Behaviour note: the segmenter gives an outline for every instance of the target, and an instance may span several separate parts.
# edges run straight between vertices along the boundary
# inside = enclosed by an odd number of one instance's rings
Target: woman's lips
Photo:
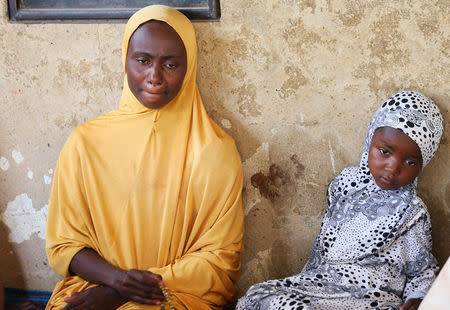
[[[161,91],[151,90],[150,91],[146,90],[145,92],[151,95],[165,95],[165,93],[162,89]]]
[[[167,92],[166,91],[165,87],[157,86],[149,88],[145,87],[142,87],[141,90],[142,91],[148,94],[153,95],[163,95]]]

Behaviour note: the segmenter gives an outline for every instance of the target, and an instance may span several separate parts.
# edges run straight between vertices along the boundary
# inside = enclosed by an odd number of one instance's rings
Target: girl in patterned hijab
[[[430,98],[414,91],[403,91],[387,99],[375,114],[369,126],[360,166],[346,168],[330,184],[328,190],[328,206],[317,238],[307,263],[301,273],[284,279],[268,281],[252,286],[238,303],[237,310],[288,309],[399,309],[416,309],[425,295],[434,279],[438,266],[431,252],[431,229],[430,218],[425,205],[417,195],[417,176],[432,158],[438,147],[443,131],[443,120],[438,108]]]

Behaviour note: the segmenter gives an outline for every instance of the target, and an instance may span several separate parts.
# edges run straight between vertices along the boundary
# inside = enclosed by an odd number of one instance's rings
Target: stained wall
[[[442,143],[436,156],[420,177],[419,190],[431,213],[435,255],[442,264],[450,254],[450,165],[448,160],[450,131],[450,80],[449,63],[450,5],[448,0],[375,1],[307,0],[227,0],[222,2],[222,19],[217,23],[195,23],[199,48],[199,86],[209,114],[236,140],[242,158],[245,176],[244,197],[246,220],[245,250],[240,288],[242,293],[252,283],[296,273],[302,268],[318,231],[325,205],[326,186],[342,168],[358,164],[368,122],[376,109],[391,94],[404,89],[419,90],[434,99],[443,113],[446,127]],[[0,271],[7,286],[51,290],[58,279],[48,266],[44,250],[45,224],[53,171],[60,150],[69,133],[79,124],[118,106],[123,76],[120,59],[123,24],[12,24],[7,20],[6,5],[3,1],[0,6]]]

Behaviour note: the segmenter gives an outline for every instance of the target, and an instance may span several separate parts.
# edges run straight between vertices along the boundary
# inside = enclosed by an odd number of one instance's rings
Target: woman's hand
[[[77,275],[85,280],[93,283],[97,283],[110,288],[117,293],[128,300],[143,304],[156,305],[160,304],[165,298],[160,288],[163,284],[161,276],[152,273],[148,271],[132,269],[127,271],[114,266],[104,260],[94,249],[85,248],[76,253],[70,264],[69,268],[72,273]]]
[[[115,274],[115,280],[111,286],[124,297],[132,301],[143,304],[153,305],[157,305],[166,300],[160,288],[163,284],[161,276],[148,271],[132,269],[127,271],[122,270]]]
[[[108,287],[98,286],[100,287],[94,287],[75,294],[70,297],[64,299],[67,304],[62,310],[83,310],[87,309],[94,310],[112,310],[118,308],[126,302],[126,299],[113,289]]]
[[[419,306],[422,301],[422,299],[412,298],[410,299],[409,299],[398,309],[401,310],[417,310]]]
[[[31,301],[24,301],[26,302],[22,302],[12,305],[6,307],[6,310],[43,310],[44,308],[39,306],[33,302]]]

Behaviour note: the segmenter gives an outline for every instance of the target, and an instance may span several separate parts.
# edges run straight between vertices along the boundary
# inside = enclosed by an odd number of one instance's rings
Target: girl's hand
[[[87,309],[96,310],[113,310],[118,308],[127,301],[126,299],[113,289],[108,287],[98,286],[100,287],[94,287],[78,293],[76,293],[70,297],[64,299],[67,304],[62,310],[83,310]]]
[[[414,298],[412,298],[408,300],[398,309],[401,310],[417,310],[419,306],[422,301],[422,299]]]
[[[124,297],[132,301],[143,304],[153,305],[157,305],[166,300],[160,288],[164,284],[160,275],[155,274],[149,271],[132,269],[130,270],[117,272],[115,276],[115,280],[112,287]]]

